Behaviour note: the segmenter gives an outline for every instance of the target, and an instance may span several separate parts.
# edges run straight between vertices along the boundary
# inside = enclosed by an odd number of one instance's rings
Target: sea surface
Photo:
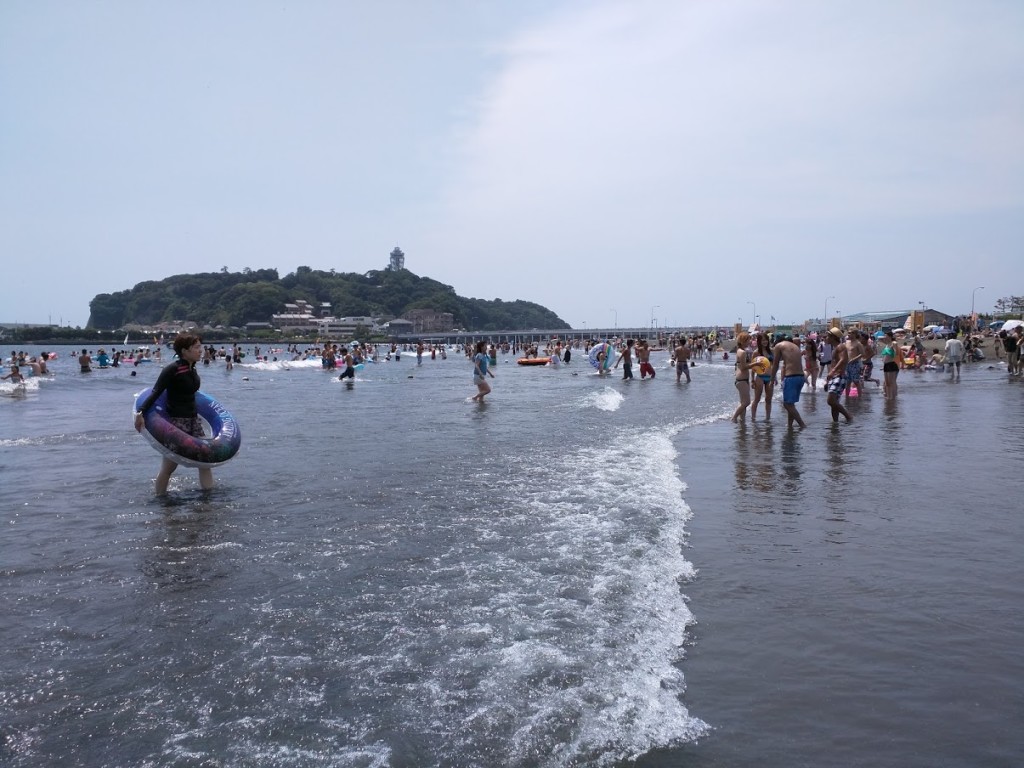
[[[655,353],[656,380],[598,378],[580,351],[569,366],[527,368],[502,355],[486,402],[473,403],[472,365],[461,354],[367,364],[350,387],[312,361],[200,366],[203,388],[235,414],[243,436],[239,455],[214,471],[217,488],[203,493],[195,470],[179,468],[167,498],[155,498],[151,487],[161,456],[131,427],[132,396],[155,381],[159,363],[79,374],[72,349],[61,347],[50,378],[30,379],[23,395],[0,384],[0,766],[698,766],[1018,766],[1024,763],[1024,385],[997,362],[968,365],[957,383],[940,372],[902,373],[898,400],[888,403],[872,387],[849,402],[853,423],[832,424],[823,393],[803,395],[800,406],[808,427],[792,433],[777,393],[771,421],[733,425],[732,364],[700,361],[689,384],[676,384],[664,353]]]

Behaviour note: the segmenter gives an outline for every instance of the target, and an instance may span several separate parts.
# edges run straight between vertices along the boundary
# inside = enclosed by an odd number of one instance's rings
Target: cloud
[[[475,251],[506,286],[543,295],[558,310],[550,285],[577,284],[582,296],[569,302],[576,320],[609,281],[638,273],[668,285],[690,286],[723,279],[723,267],[756,274],[771,291],[785,291],[786,276],[761,275],[765,267],[836,254],[848,259],[856,253],[855,227],[926,226],[935,218],[1020,209],[1024,187],[1024,100],[1015,81],[1024,71],[1020,12],[1001,6],[823,3],[648,3],[606,5],[566,12],[515,37],[502,51],[505,66],[480,96],[473,124],[461,127],[460,171],[444,194],[443,224],[431,245],[460,265]],[[864,280],[849,310],[871,308],[876,290]],[[725,313],[709,302],[700,305],[706,323]],[[663,287],[651,294],[669,306],[673,292]],[[793,315],[803,308],[796,297],[786,305]],[[641,298],[634,322],[647,313]],[[877,247],[877,234],[862,241]]]

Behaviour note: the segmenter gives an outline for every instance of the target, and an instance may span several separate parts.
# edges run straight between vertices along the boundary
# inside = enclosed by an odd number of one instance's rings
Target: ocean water
[[[770,424],[733,425],[732,366],[698,363],[691,384],[677,385],[662,353],[655,381],[598,378],[580,353],[569,367],[525,368],[502,356],[486,403],[473,403],[472,365],[457,353],[418,365],[413,355],[363,368],[349,387],[311,361],[200,367],[204,389],[234,413],[244,436],[238,457],[214,470],[217,488],[201,492],[195,470],[179,469],[164,500],[151,494],[160,456],[131,428],[132,395],[154,382],[159,364],[80,373],[64,347],[53,378],[29,381],[24,395],[0,397],[0,763],[15,766],[452,766],[1017,765],[1024,750],[1024,653],[1021,481],[1024,387],[997,368],[973,366],[954,384],[937,373],[904,374],[895,405],[869,391],[851,403],[854,423],[832,425],[822,394],[803,396],[807,431],[789,433],[778,401]]]

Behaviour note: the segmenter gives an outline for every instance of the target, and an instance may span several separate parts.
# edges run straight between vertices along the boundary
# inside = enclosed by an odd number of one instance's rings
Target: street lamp
[[[752,305],[753,309],[752,315],[754,324],[756,325],[756,319],[757,315],[756,308],[756,302],[752,301],[745,302],[751,305]]]
[[[835,295],[826,297],[825,301],[824,316],[823,323],[827,330],[829,321],[827,309],[829,299],[834,299]]]
[[[655,319],[654,317],[654,313],[655,309],[660,308],[661,305],[654,305],[651,309],[651,328],[653,333]]]
[[[614,307],[610,311],[614,312],[614,329],[617,329],[617,311]]]
[[[972,290],[972,297],[971,312],[972,322],[974,322],[975,302],[975,292],[978,290],[983,290],[986,288],[983,286],[977,287]]]

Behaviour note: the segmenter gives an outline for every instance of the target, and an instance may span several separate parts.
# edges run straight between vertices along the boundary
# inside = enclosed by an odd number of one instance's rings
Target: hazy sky
[[[798,322],[828,313],[931,307],[951,313],[989,309],[998,297],[1024,293],[1024,2],[759,1],[497,2],[188,1],[184,2],[7,0],[0,4],[0,249],[5,289],[0,321],[86,325],[92,296],[186,272],[277,268],[282,276],[299,266],[357,272],[383,268],[396,244],[414,273],[449,283],[463,296],[530,300],[545,305],[575,327],[752,322]]]

